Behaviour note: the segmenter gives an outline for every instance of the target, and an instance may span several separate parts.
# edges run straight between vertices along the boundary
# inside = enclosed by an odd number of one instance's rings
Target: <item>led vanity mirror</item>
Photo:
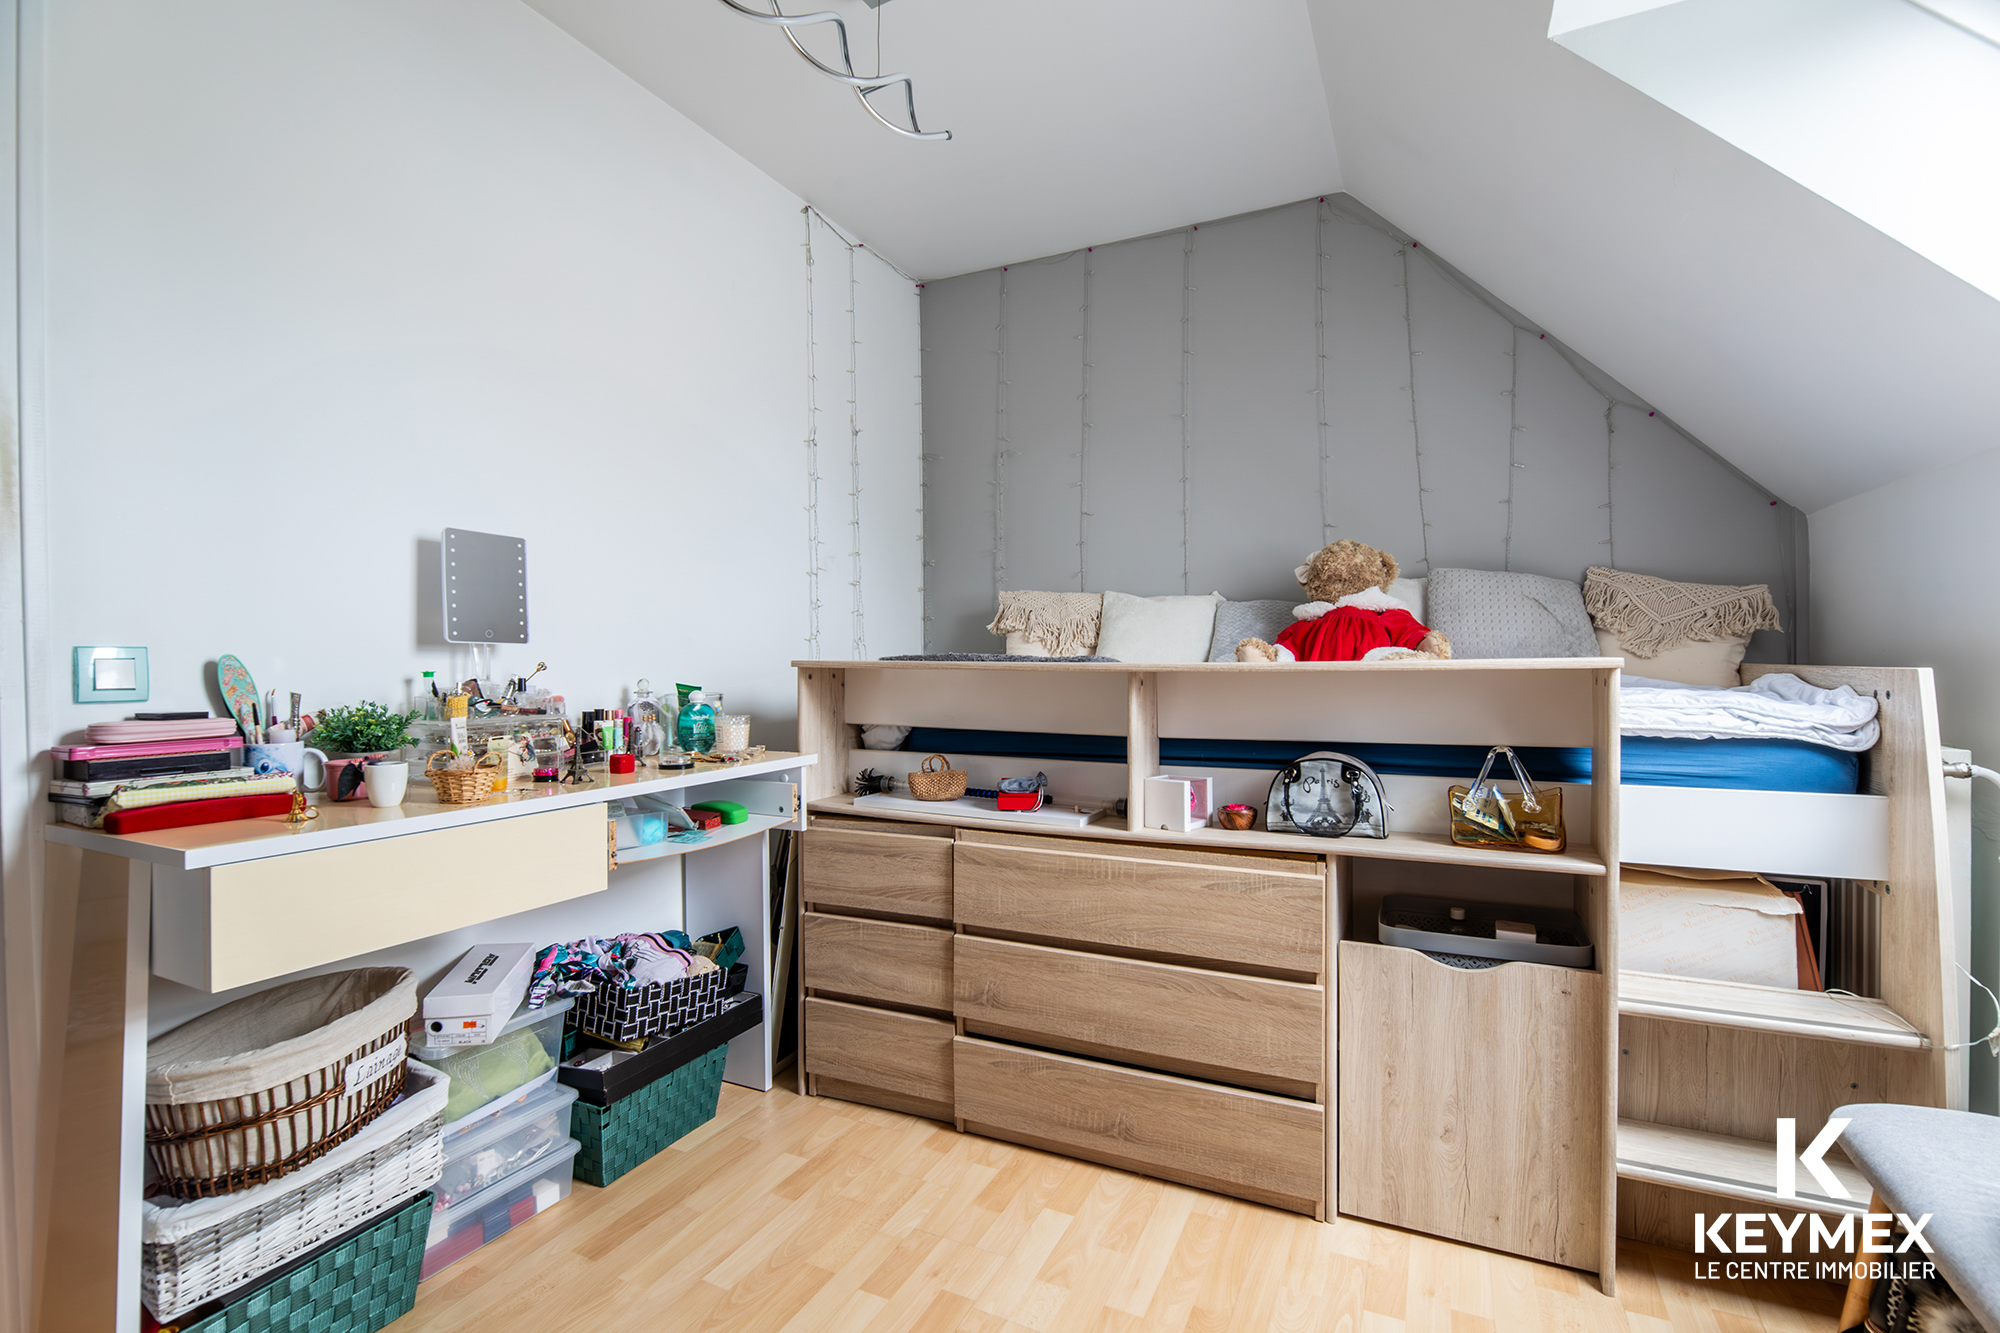
[[[447,642],[483,644],[528,642],[524,539],[449,528],[443,531],[441,566],[442,570],[445,637]]]

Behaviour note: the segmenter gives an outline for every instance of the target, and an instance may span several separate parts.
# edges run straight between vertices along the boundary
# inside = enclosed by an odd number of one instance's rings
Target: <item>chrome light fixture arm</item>
[[[912,80],[905,74],[878,74],[870,79],[855,75],[845,24],[839,15],[828,10],[790,17],[779,11],[778,0],[771,0],[772,14],[763,14],[735,0],[720,0],[731,10],[758,23],[780,27],[795,50],[807,63],[826,76],[851,87],[863,108],[881,124],[902,136],[922,140],[950,140],[951,132],[923,132],[916,117]],[[794,28],[831,22],[838,35],[843,69],[837,69],[824,63],[807,51],[793,32]],[[905,128],[884,117],[868,99],[873,93],[897,83],[903,87],[911,128]]]

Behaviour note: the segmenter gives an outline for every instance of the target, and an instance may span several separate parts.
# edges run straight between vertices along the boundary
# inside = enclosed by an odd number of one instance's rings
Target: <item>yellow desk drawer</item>
[[[1600,973],[1518,962],[1475,971],[1450,967],[1414,950],[1344,940],[1339,946],[1339,1210],[1344,1213],[1584,1270],[1598,1269],[1602,1210],[1606,1049],[1604,977]]]
[[[1265,968],[1315,976],[1324,973],[1325,873],[1311,860],[1184,852],[1163,848],[1125,848],[1080,840],[982,835],[967,831],[955,847],[953,873],[956,919],[966,925],[1053,940],[1105,945],[1164,955]]]
[[[957,1113],[968,1130],[1303,1213],[1323,1215],[1325,1182],[1325,1113],[1319,1105],[961,1036],[952,1045]]]
[[[819,1094],[943,1120],[952,1119],[952,1024],[946,1021],[811,997],[803,1001],[806,1070]]]
[[[953,939],[953,1013],[968,1024],[968,1030],[1310,1099],[1317,1097],[1325,1063],[1325,991],[1318,986],[964,935]]]
[[[810,912],[801,914],[803,983],[814,992],[948,1013],[952,1003],[952,932],[941,928]]]
[[[947,923],[952,915],[952,830],[915,824],[829,822],[817,819],[803,835],[803,902],[812,906]]]
[[[159,975],[208,992],[230,989],[604,890],[608,882],[604,810],[595,805],[525,815],[415,834],[187,871],[155,866],[153,884],[152,970]]]

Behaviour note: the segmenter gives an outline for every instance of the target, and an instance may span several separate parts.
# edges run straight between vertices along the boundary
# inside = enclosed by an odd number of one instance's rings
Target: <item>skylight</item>
[[[2000,298],[2000,0],[1554,0],[1550,38],[1992,295]]]

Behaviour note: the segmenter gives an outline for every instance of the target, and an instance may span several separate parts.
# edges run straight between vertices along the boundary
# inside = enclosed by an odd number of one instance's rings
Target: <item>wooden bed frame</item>
[[[1803,1145],[1839,1104],[1872,1100],[1963,1107],[1964,1061],[1942,1048],[1963,1039],[1954,957],[1950,859],[1934,688],[1929,669],[1745,666],[1742,679],[1786,669],[1823,688],[1846,684],[1881,700],[1882,741],[1864,759],[1862,797],[1702,791],[1633,828],[1618,781],[1618,658],[1253,666],[914,662],[798,662],[800,745],[821,755],[808,792],[815,815],[998,829],[1099,844],[1301,854],[1322,858],[1328,872],[1327,1049],[1340,1068],[1326,1092],[1328,1196],[1344,1212],[1598,1272],[1611,1290],[1618,1235],[1689,1248],[1694,1215],[1758,1205],[1861,1212],[1867,1201],[1775,1195],[1776,1117],[1795,1117]],[[849,776],[868,764],[899,775],[919,757],[861,751],[857,730],[868,723],[1125,736],[1128,756],[1121,794],[1138,810],[1164,735],[1280,740],[1322,735],[1355,742],[1591,747],[1594,781],[1566,789],[1571,845],[1561,857],[1456,847],[1443,835],[1443,782],[1391,782],[1391,837],[1330,840],[1262,832],[1136,830],[1110,815],[1082,829],[1026,828],[1007,820],[858,810],[847,793]],[[1659,863],[1865,880],[1880,904],[1879,1000],[1628,974],[1617,967],[1617,872],[1628,833]],[[1566,879],[1600,960],[1587,974],[1522,964],[1466,973],[1372,942],[1374,900],[1435,881],[1450,895],[1499,899]],[[1442,1163],[1437,1143],[1462,1142],[1468,1123],[1520,1115],[1521,1087],[1540,1100],[1528,1154]],[[1522,1197],[1494,1227],[1451,1214],[1438,1181],[1487,1173],[1489,1187]],[[1063,785],[1115,779],[1119,765],[1077,765],[1052,780],[1059,800],[1111,796]],[[1518,1051],[1465,1050],[1468,1020],[1525,1036]],[[1589,1200],[1587,1237],[1553,1213]],[[1683,817],[1700,816],[1663,842],[1650,820]],[[1849,832],[1830,854],[1817,832],[1843,822]],[[1398,1030],[1391,1045],[1377,1020],[1393,1012]],[[1269,775],[1235,771],[1260,794]],[[1565,1051],[1590,1067],[1549,1067]],[[1396,1106],[1375,1094],[1394,1084]]]

